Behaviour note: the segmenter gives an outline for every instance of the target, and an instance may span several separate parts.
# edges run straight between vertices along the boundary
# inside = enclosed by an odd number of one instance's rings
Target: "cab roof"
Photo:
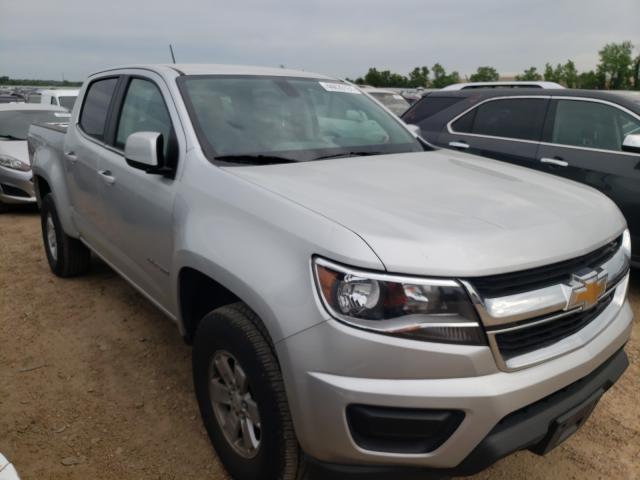
[[[279,76],[320,79],[323,80],[338,80],[335,78],[320,74],[298,70],[281,68],[241,65],[215,64],[150,64],[146,65],[132,65],[116,67],[98,72],[97,71],[94,75],[110,72],[117,70],[136,69],[151,70],[161,74],[166,74],[172,72],[179,75],[236,75],[259,76]]]

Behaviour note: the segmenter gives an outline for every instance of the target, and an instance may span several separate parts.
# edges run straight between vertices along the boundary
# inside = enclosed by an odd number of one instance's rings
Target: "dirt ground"
[[[105,265],[95,260],[91,273],[86,277],[64,281],[50,274],[41,244],[39,217],[32,209],[0,215],[0,450],[16,467],[24,480],[65,479],[228,479],[205,435],[192,391],[189,347],[184,344],[174,325]],[[631,298],[636,316],[636,327],[627,349],[632,364],[620,382],[604,397],[586,426],[570,440],[543,458],[524,451],[503,460],[474,479],[640,479],[640,326],[640,274],[631,285]]]

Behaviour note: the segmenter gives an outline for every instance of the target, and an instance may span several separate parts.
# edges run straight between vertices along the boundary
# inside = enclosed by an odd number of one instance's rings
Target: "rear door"
[[[162,133],[163,155],[176,170],[178,161],[180,144],[185,145],[177,114],[169,92],[161,77],[151,73],[124,75],[111,123],[108,141],[112,147],[99,158],[100,188],[102,192],[101,217],[101,230],[108,241],[110,259],[116,268],[166,309],[170,309],[171,301],[164,292],[170,290],[170,274],[174,241],[173,210],[177,182],[174,178],[147,173],[128,164],[123,153],[128,136],[139,131]]]
[[[625,136],[632,133],[640,133],[640,116],[614,103],[601,100],[566,97],[553,97],[549,118],[545,126],[543,139],[538,154],[538,163],[548,172],[587,184],[599,190],[612,199],[619,207],[627,219],[633,239],[633,249],[636,255],[640,248],[640,154],[621,151],[622,144]]]
[[[532,96],[530,97],[502,97],[488,99],[463,113],[449,122],[439,137],[438,143],[446,148],[451,148],[528,167],[537,168],[536,154],[542,134],[549,98],[542,96]]]
[[[99,249],[102,245],[102,239],[99,230],[100,219],[98,183],[98,160],[104,149],[107,120],[119,77],[115,76],[106,78],[100,78],[90,83],[87,88],[77,124],[70,128],[66,137],[64,147],[65,169],[71,202],[73,210],[72,216],[81,236],[95,248]]]

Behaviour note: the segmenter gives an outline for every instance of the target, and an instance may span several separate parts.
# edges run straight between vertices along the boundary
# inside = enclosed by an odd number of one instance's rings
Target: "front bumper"
[[[443,470],[464,469],[466,459],[482,446],[502,419],[519,410],[559,391],[594,372],[621,349],[629,337],[633,315],[627,302],[608,313],[613,317],[607,328],[585,346],[553,360],[516,372],[499,371],[489,348],[440,344],[407,340],[360,331],[331,320],[293,336],[277,344],[296,432],[303,449],[312,458],[325,464],[383,468],[414,467]],[[356,444],[350,432],[346,412],[348,406],[353,404],[410,409],[458,410],[464,412],[464,420],[450,437],[435,450],[427,453],[409,454],[365,450]],[[511,452],[498,451],[498,455],[488,456],[490,463]],[[530,445],[514,444],[514,449],[525,448]]]
[[[411,468],[398,471],[398,467],[363,467],[322,463],[311,458],[312,478],[332,479],[357,478],[372,480],[397,478],[400,472],[405,480],[426,480],[429,472],[433,478],[474,474],[488,467],[498,460],[518,450],[530,449],[536,453],[543,453],[553,432],[554,421],[566,413],[585,403],[593,407],[602,394],[616,382],[628,366],[628,360],[625,351],[621,350],[590,374],[559,391],[541,400],[512,413],[500,421],[473,451],[456,468],[444,469],[435,469],[428,472],[423,469]]]
[[[26,172],[0,167],[0,202],[8,204],[31,204],[36,202],[35,192],[32,177],[33,175],[31,171]]]

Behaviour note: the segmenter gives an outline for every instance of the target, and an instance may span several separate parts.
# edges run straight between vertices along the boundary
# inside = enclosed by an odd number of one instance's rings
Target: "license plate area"
[[[595,392],[587,399],[567,412],[557,418],[551,423],[547,434],[544,439],[529,449],[539,455],[545,455],[566,440],[585,424],[600,399],[604,393],[604,389],[600,389]]]

